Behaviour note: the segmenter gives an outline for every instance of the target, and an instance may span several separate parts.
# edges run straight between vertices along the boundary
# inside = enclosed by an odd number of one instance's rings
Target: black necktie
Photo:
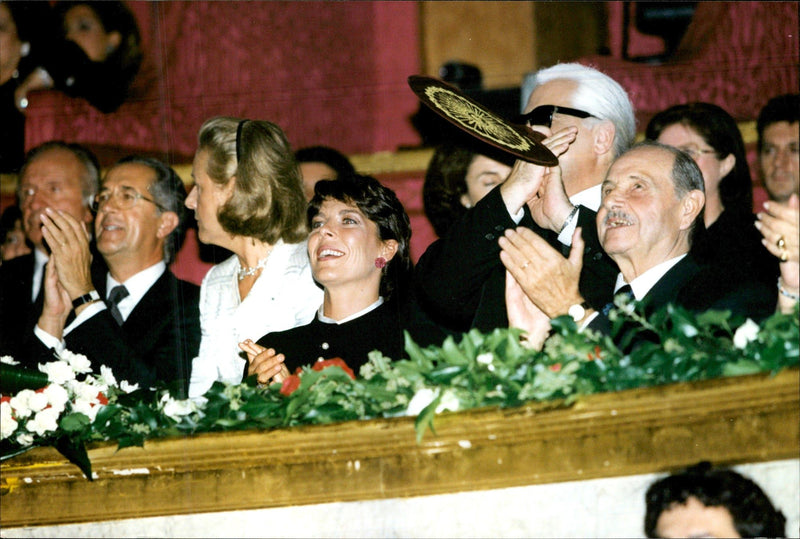
[[[124,285],[116,285],[111,291],[108,297],[107,302],[110,312],[112,316],[121,327],[124,321],[118,307],[120,301],[130,294]]]
[[[632,300],[636,299],[635,298],[631,287],[629,284],[624,284],[614,295],[615,299],[621,296],[624,296]],[[615,306],[613,301],[608,303],[603,307],[602,312],[604,316],[607,316],[611,309]]]

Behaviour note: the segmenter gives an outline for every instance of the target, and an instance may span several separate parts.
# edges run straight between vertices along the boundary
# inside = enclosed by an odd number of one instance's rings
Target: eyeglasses
[[[118,189],[113,191],[107,190],[103,191],[95,196],[92,209],[96,212],[105,207],[112,198],[113,198],[117,207],[122,210],[132,209],[140,199],[152,203],[161,210],[166,211],[166,209],[154,200],[146,197],[130,187],[123,186]]]
[[[707,149],[699,148],[692,146],[688,146],[686,147],[676,147],[680,150],[689,155],[692,159],[696,160],[705,154],[716,154],[716,151],[712,149]]]
[[[552,124],[553,116],[556,113],[568,115],[582,119],[595,116],[590,113],[577,109],[566,107],[551,105],[542,105],[535,108],[529,112],[520,116],[517,123],[526,124],[530,126],[536,125],[543,126],[550,128]]]

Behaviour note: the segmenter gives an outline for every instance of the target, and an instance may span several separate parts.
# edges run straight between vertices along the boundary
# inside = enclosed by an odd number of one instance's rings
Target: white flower
[[[70,384],[70,388],[73,392],[75,401],[86,401],[90,403],[95,404],[99,402],[98,397],[98,393],[100,392],[100,388],[89,383],[75,381]]]
[[[30,408],[29,400],[35,395],[35,392],[29,389],[23,389],[10,399],[10,405],[15,412],[16,417],[21,419],[30,416],[32,412]]]
[[[83,399],[81,400],[77,400],[73,403],[72,407],[72,411],[85,414],[89,419],[90,421],[94,421],[98,412],[102,407],[102,406],[89,400]]]
[[[748,343],[755,341],[758,335],[759,327],[754,321],[748,318],[745,323],[736,330],[733,339],[734,346],[739,349],[744,349]]]
[[[117,382],[111,369],[104,365],[100,365],[100,375],[99,380],[108,386],[118,386]]]
[[[52,407],[60,412],[63,411],[69,399],[68,391],[62,386],[54,384],[50,384],[44,389],[42,393],[47,399],[47,401]]]
[[[491,352],[487,352],[477,356],[476,361],[481,364],[487,365],[491,365],[493,361],[494,357],[494,356]]]
[[[32,434],[28,433],[19,433],[16,439],[17,444],[23,446],[27,446],[33,444],[34,438]]]
[[[176,421],[180,421],[182,417],[197,411],[197,406],[195,402],[190,399],[182,400],[173,399],[169,394],[165,394],[160,401],[163,405],[163,413],[167,416]]]
[[[416,416],[435,399],[437,393],[428,388],[420,388],[415,394],[409,403],[406,411],[406,415],[411,416]]]
[[[4,400],[0,405],[0,441],[10,437],[18,427],[18,423],[14,418],[11,404]]]
[[[455,393],[452,389],[447,389],[443,394],[440,403],[436,409],[436,413],[440,413],[446,410],[454,411],[458,411],[460,407],[460,402]]]
[[[44,364],[39,364],[38,369],[48,375],[48,380],[52,383],[62,385],[75,378],[75,373],[70,365],[64,361],[55,361]]]
[[[57,430],[58,426],[57,421],[60,413],[53,408],[47,408],[36,413],[36,415],[32,419],[27,422],[25,426],[28,431],[33,432],[41,436],[48,432]]]
[[[1,356],[0,359],[0,363],[2,363],[10,365],[19,365],[19,362],[15,360],[10,356],[5,355],[7,356]]]
[[[126,393],[130,393],[134,391],[139,389],[139,387],[138,383],[136,384],[131,384],[126,380],[122,380],[120,383],[120,389]]]
[[[75,373],[86,373],[92,371],[90,360],[85,356],[80,354],[76,354],[67,350],[65,350],[60,353],[59,357],[68,363]]]

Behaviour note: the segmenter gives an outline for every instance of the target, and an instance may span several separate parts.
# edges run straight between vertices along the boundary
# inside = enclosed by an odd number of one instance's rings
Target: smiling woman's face
[[[366,217],[355,204],[350,204],[327,198],[322,204],[318,213],[311,221],[311,230],[308,241],[308,252],[314,279],[326,288],[346,286],[354,286],[356,290],[378,294],[382,270],[375,265],[376,258],[383,256],[388,261],[393,253],[388,247],[388,242],[381,241],[377,225]]]

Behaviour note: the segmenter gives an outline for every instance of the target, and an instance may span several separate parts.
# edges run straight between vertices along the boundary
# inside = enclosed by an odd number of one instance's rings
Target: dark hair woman
[[[699,102],[673,106],[655,115],[646,128],[646,138],[681,149],[692,157],[698,165],[704,177],[706,198],[704,213],[705,230],[698,230],[694,237],[691,254],[701,264],[718,266],[733,278],[748,280],[756,279],[773,284],[778,272],[776,263],[762,245],[760,235],[754,226],[752,184],[742,136],[734,119],[723,109],[713,104]]]
[[[27,92],[54,87],[71,96],[84,98],[97,109],[107,113],[117,110],[127,97],[129,88],[139,70],[142,61],[141,38],[135,18],[123,1],[60,1],[54,5],[55,17],[60,26],[60,41],[54,42],[39,59],[40,66],[24,80],[16,92],[17,105],[21,110],[27,107]]]
[[[395,193],[371,177],[351,175],[317,182],[307,213],[309,226],[308,253],[314,278],[324,289],[324,300],[315,318],[310,324],[285,331],[267,334],[254,344],[250,341],[243,342],[240,347],[248,353],[249,365],[246,375],[257,375],[260,383],[279,382],[298,367],[311,364],[315,361],[340,357],[356,372],[366,362],[369,351],[378,350],[388,357],[396,360],[403,354],[404,342],[401,303],[405,302],[412,265],[409,254],[410,228],[409,219]]]

